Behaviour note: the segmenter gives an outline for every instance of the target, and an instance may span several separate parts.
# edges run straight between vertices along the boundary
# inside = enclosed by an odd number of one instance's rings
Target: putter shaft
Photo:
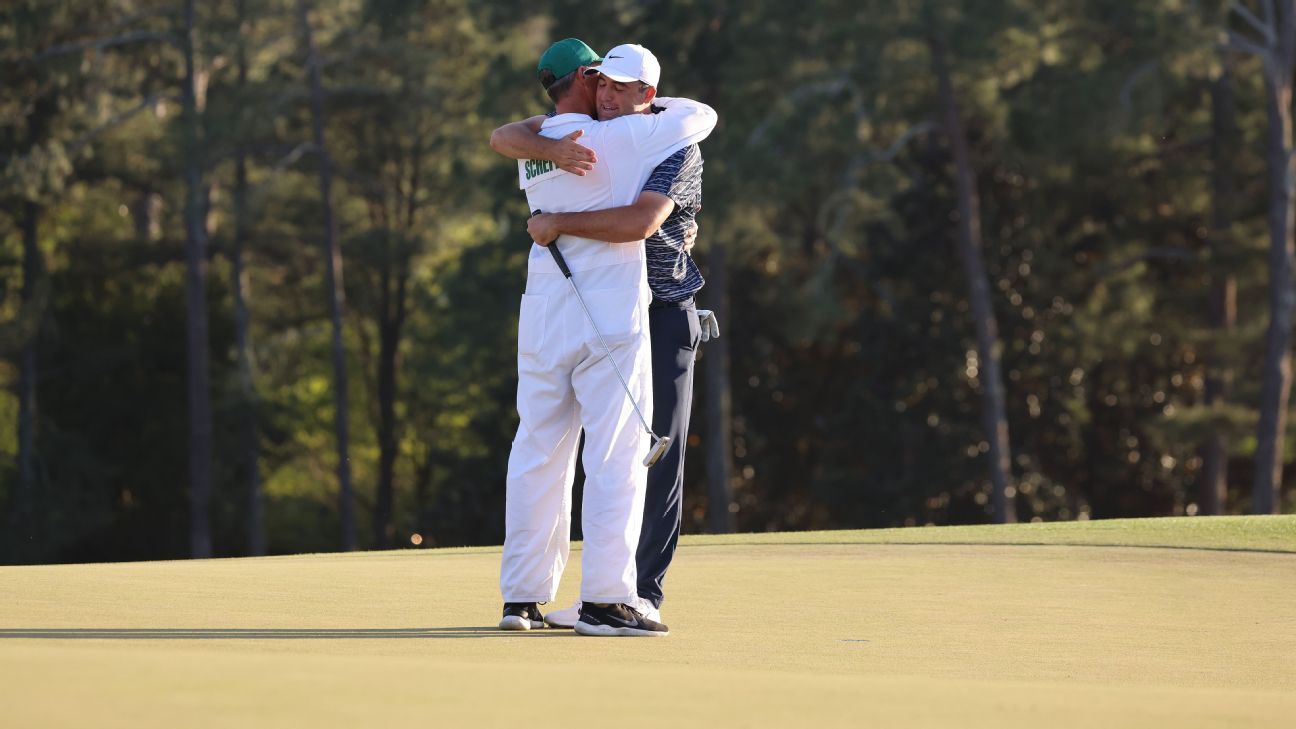
[[[653,444],[642,463],[646,467],[650,467],[659,461],[667,450],[671,442],[671,438],[658,436],[652,429],[640,409],[613,355],[575,283],[570,270],[555,241],[546,246],[558,267],[568,282],[577,300],[585,314],[617,376],[645,430],[653,440]],[[538,215],[542,211],[536,210],[532,215]]]
[[[656,440],[661,440],[652,430],[642,413],[610,349],[599,330],[591,313],[583,299],[560,252],[557,247],[556,243],[551,243],[548,248],[568,281],[575,296],[585,314],[617,376],[623,386],[632,405],[645,430]]]

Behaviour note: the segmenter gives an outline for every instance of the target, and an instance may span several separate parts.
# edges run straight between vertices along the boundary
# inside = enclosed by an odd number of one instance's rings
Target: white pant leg
[[[563,290],[552,285],[563,281],[562,277],[532,276],[522,302],[519,319],[518,356],[519,383],[517,401],[520,423],[510,451],[506,490],[505,541],[501,566],[500,587],[504,602],[551,602],[554,598],[569,555],[571,496],[579,434],[579,417],[571,381],[571,347],[565,346],[563,312],[566,302]]]
[[[641,463],[651,444],[610,361],[577,303],[576,314],[585,324],[580,335],[585,345],[585,356],[575,369],[572,379],[586,437],[582,461],[585,475],[582,527],[584,536],[581,600],[602,603],[630,603],[637,594],[636,552],[641,528],[647,470]],[[650,297],[641,262],[576,273],[575,280],[646,419],[651,422],[651,347],[648,335],[647,307]]]

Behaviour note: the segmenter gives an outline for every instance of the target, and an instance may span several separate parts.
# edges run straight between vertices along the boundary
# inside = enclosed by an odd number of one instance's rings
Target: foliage
[[[731,318],[721,323],[730,345],[737,517],[741,531],[984,522],[989,512],[977,357],[965,281],[955,264],[952,159],[932,123],[937,109],[927,41],[933,32],[947,39],[981,198],[985,254],[1000,324],[1019,518],[1047,520],[1193,513],[1201,467],[1199,444],[1213,428],[1232,434],[1230,511],[1246,509],[1267,286],[1263,86],[1258,61],[1235,57],[1238,212],[1224,249],[1210,246],[1211,85],[1221,69],[1215,40],[1227,17],[1220,3],[900,2],[694,0],[524,3],[509,0],[316,0],[311,17],[321,52],[349,312],[346,327],[358,524],[369,525],[382,495],[384,453],[392,459],[390,533],[396,545],[497,544],[502,535],[503,476],[515,417],[514,328],[527,244],[513,167],[485,144],[491,128],[546,109],[533,69],[549,41],[575,35],[602,49],[634,39],[652,48],[663,63],[663,95],[696,97],[718,108],[722,123],[703,146],[707,182],[698,260],[719,242],[728,250]],[[179,4],[165,0],[19,1],[0,9],[0,368],[14,392],[1,395],[0,561],[143,559],[186,555],[187,490],[180,103]],[[213,514],[216,554],[243,554],[248,526],[238,417],[248,398],[239,386],[230,257],[234,246],[236,157],[248,160],[250,231],[245,246],[258,450],[271,552],[323,551],[338,548],[328,316],[306,78],[292,0],[222,0],[199,4],[205,175],[211,248],[209,293],[216,456]],[[34,342],[39,362],[35,516],[20,524],[16,439],[21,352]],[[1239,329],[1227,335],[1207,326],[1208,277],[1223,269],[1238,279]],[[707,441],[690,437],[685,530],[701,530],[708,505],[701,465]],[[31,203],[39,210],[38,296],[23,299],[23,225]],[[1230,402],[1203,407],[1207,362],[1238,373]],[[380,527],[362,531],[361,546],[385,543]]]

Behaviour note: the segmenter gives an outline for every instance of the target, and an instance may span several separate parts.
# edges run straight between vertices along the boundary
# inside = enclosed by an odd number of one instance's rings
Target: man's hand
[[[557,216],[553,214],[537,213],[527,220],[528,231],[534,242],[542,246],[546,246],[560,236],[557,223]]]
[[[700,328],[700,341],[706,342],[713,338],[718,338],[720,334],[718,323],[713,311],[701,309],[696,310],[698,316]]]
[[[683,250],[687,253],[691,253],[697,238],[699,227],[695,220],[689,219],[683,232],[684,242]]]
[[[553,161],[562,170],[579,176],[583,176],[597,164],[597,157],[594,151],[576,142],[583,134],[583,130],[578,130],[563,138],[555,140]]]

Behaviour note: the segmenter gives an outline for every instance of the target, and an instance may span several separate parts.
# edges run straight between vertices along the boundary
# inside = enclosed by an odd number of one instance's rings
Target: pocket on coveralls
[[[640,337],[644,327],[643,314],[640,310],[640,290],[636,288],[619,288],[590,291],[584,296],[591,314],[608,346],[613,349],[634,341]],[[585,339],[597,348],[599,339],[591,329]]]
[[[539,354],[542,350],[545,335],[547,296],[539,294],[523,294],[520,307],[518,329],[518,354],[524,356],[533,356]]]

